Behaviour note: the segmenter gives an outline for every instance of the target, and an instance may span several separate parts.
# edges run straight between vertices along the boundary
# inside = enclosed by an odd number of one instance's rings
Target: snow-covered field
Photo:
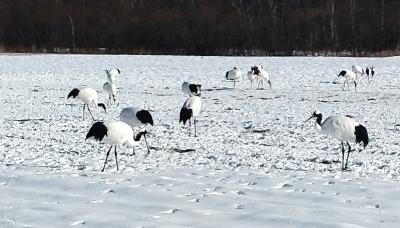
[[[289,58],[221,57],[48,55],[0,55],[0,199],[0,227],[67,227],[71,226],[90,227],[372,227],[397,227],[400,222],[400,119],[398,102],[400,97],[400,58],[323,58],[295,57]],[[151,110],[156,125],[149,129],[150,157],[143,157],[146,152],[143,141],[133,157],[129,148],[119,147],[120,171],[116,171],[115,163],[112,155],[104,173],[100,172],[108,146],[84,139],[92,122],[87,112],[85,121],[81,120],[82,104],[65,98],[72,88],[87,85],[100,91],[106,79],[104,70],[117,67],[123,72],[118,79],[118,105],[109,106],[106,114],[99,109],[91,108],[94,116],[102,120],[116,119],[122,108],[133,105]],[[339,113],[352,115],[369,130],[370,143],[364,151],[359,146],[350,156],[348,171],[341,172],[339,142],[314,132],[314,122],[304,122],[317,108],[326,116]],[[199,119],[197,138],[189,137],[187,128],[178,124],[180,109],[186,98],[180,90],[183,80],[202,84],[203,111]],[[232,84],[224,80],[225,72],[235,66],[247,71],[254,64],[263,64],[270,73],[273,89],[253,90],[249,81],[239,82],[232,91]],[[342,84],[333,84],[340,70],[350,69],[352,64],[375,67],[376,75],[371,84],[362,79],[357,90],[342,91]],[[106,95],[100,92],[100,100],[106,104]]]

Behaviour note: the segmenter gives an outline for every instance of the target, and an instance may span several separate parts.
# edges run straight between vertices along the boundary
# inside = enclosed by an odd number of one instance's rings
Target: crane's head
[[[310,119],[314,119],[315,118],[320,119],[318,118],[322,119],[322,115],[320,111],[316,110],[317,111],[314,111],[312,115],[306,120],[306,122],[310,120]]]
[[[343,70],[339,73],[338,77],[343,76],[347,75],[346,74],[346,72],[347,71]]]
[[[260,72],[259,66],[255,66],[251,67],[251,71],[254,72],[252,73],[258,75]]]
[[[201,96],[201,85],[199,84],[190,84],[189,87],[189,91],[190,89],[191,96]]]

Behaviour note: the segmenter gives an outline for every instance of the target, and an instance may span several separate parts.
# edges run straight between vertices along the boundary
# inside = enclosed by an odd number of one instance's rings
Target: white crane
[[[82,118],[84,119],[85,108],[87,104],[87,108],[89,112],[93,119],[94,121],[95,119],[92,114],[89,107],[92,104],[97,106],[103,108],[106,113],[106,108],[104,104],[98,102],[98,95],[97,91],[93,89],[88,87],[83,87],[85,88],[74,88],[68,95],[67,100],[71,97],[75,99],[79,99],[80,100],[84,103],[83,108],[83,113]]]
[[[191,132],[191,131],[190,127],[192,122],[190,120],[193,116],[194,120],[194,136],[197,137],[196,123],[197,123],[196,117],[201,113],[201,109],[202,103],[201,98],[201,94],[199,94],[190,97],[186,100],[181,109],[180,114],[179,123],[183,122],[184,126],[189,119],[189,137]]]
[[[366,70],[365,70],[368,80],[368,82],[370,82],[370,78],[371,78],[373,77],[375,73],[374,68],[374,66],[370,66],[372,67],[366,67]]]
[[[348,116],[338,115],[331,116],[327,118],[322,122],[322,115],[320,111],[315,111],[312,115],[307,121],[311,119],[316,118],[315,127],[317,131],[323,134],[333,137],[341,142],[342,154],[342,170],[347,169],[349,155],[351,151],[351,146],[348,142],[363,143],[364,148],[368,145],[369,141],[368,133],[366,128]],[[344,146],[345,141],[348,147],[348,151],[346,161],[344,164],[345,149]]]
[[[356,76],[360,75],[360,76],[364,75],[364,71],[362,67],[357,65],[352,65],[352,73],[353,71],[356,75]]]
[[[113,100],[115,105],[116,99],[117,88],[115,83],[106,82],[103,86],[103,91],[107,93],[109,98],[108,99],[107,105],[111,106],[111,104]]]
[[[272,87],[272,85],[270,79],[269,74],[266,70],[265,71],[261,65],[257,66],[253,66],[251,69],[254,75],[255,80],[258,82],[257,89],[260,89],[260,83],[262,87],[261,87],[263,90],[264,82],[267,82],[269,85],[271,89]]]
[[[102,171],[103,172],[108,159],[109,153],[114,145],[114,151],[116,162],[117,168],[117,172],[119,169],[118,165],[117,152],[117,145],[123,145],[129,147],[133,147],[137,145],[140,140],[141,136],[147,132],[140,132],[134,139],[133,135],[133,131],[131,127],[127,124],[121,121],[110,121],[106,122],[97,122],[92,125],[88,132],[86,136],[86,140],[92,137],[97,141],[106,143],[111,145],[107,153],[105,161],[103,166]]]
[[[120,120],[128,124],[132,129],[137,128],[141,128],[146,126],[149,125],[153,126],[153,120],[152,116],[149,111],[137,108],[138,107],[130,107],[123,109],[120,114]],[[146,129],[145,133],[142,133],[144,137],[147,148],[147,152],[146,156],[150,154],[150,152],[146,137],[147,131]],[[133,154],[135,154],[134,150],[133,149]]]
[[[249,81],[250,79],[251,85],[251,87],[253,87],[253,83],[256,78],[255,74],[254,73],[253,68],[252,66],[252,70],[247,72],[247,77]]]
[[[188,82],[186,82],[186,81],[182,83],[182,92],[189,95],[189,96],[196,95],[200,94],[201,92],[201,85],[199,84],[192,84]]]
[[[113,68],[110,70],[105,70],[107,75],[107,78],[108,82],[113,83],[115,83],[116,79],[116,77],[120,75],[121,73],[121,71],[117,68]]]
[[[228,71],[227,71],[225,76],[226,80],[231,81],[233,81],[234,85],[233,88],[235,88],[236,81],[237,82],[238,82],[242,80],[242,71],[239,69],[235,67],[232,70]]]
[[[354,72],[347,70],[343,70],[339,73],[338,77],[342,77],[341,76],[345,78],[345,80],[343,84],[343,90],[345,90],[345,88],[346,84],[350,82],[350,81],[354,83],[355,89],[355,90],[357,89],[356,74]]]

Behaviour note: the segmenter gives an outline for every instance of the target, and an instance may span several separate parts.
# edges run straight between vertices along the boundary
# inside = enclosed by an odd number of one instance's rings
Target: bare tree
[[[72,41],[72,53],[75,53],[76,49],[75,42],[75,31],[74,24],[72,18],[71,14],[70,16],[69,14],[69,19],[71,27]]]

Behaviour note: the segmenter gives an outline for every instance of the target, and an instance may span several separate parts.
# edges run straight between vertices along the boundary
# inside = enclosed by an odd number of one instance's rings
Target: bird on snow
[[[114,146],[114,153],[117,167],[117,171],[119,170],[117,154],[117,145],[123,145],[129,147],[133,147],[137,145],[141,138],[141,136],[146,134],[148,132],[140,132],[135,138],[133,135],[133,131],[131,127],[127,124],[121,121],[110,121],[106,122],[97,122],[92,125],[88,132],[86,136],[86,140],[93,137],[97,141],[106,143],[111,145],[107,152],[105,161],[103,166],[102,171],[103,172],[108,159],[108,157],[113,146]]]
[[[251,69],[251,72],[252,70],[254,76],[254,80],[255,80],[258,82],[257,89],[260,89],[260,83],[263,90],[264,82],[267,82],[269,85],[271,89],[272,87],[272,85],[270,79],[269,74],[266,70],[265,71],[261,65],[257,66],[253,66]]]
[[[369,141],[368,133],[366,128],[348,116],[341,115],[337,115],[331,116],[327,118],[322,122],[322,115],[319,111],[315,111],[312,115],[307,121],[311,119],[316,119],[315,126],[316,130],[321,133],[333,137],[341,142],[342,156],[342,170],[346,170],[347,168],[349,156],[351,149],[349,142],[363,143],[364,148],[368,145]],[[348,147],[348,151],[347,155],[346,162],[344,162],[345,150],[344,143],[346,143]]]
[[[113,100],[115,105],[116,99],[117,88],[115,83],[106,82],[103,86],[103,91],[107,93],[109,97],[108,102],[107,100],[107,105],[111,106],[111,104]]]
[[[253,87],[253,83],[256,78],[256,77],[255,73],[254,75],[253,66],[250,72],[249,70],[247,73],[247,77],[249,81],[250,79],[251,87]]]
[[[339,73],[338,77],[344,77],[345,79],[345,80],[343,84],[343,90],[345,90],[346,83],[349,83],[351,80],[354,84],[355,88],[356,91],[357,87],[357,83],[356,80],[357,78],[355,73],[351,71],[347,70],[343,70]]]
[[[186,82],[186,81],[182,83],[182,92],[189,95],[189,96],[196,95],[200,94],[201,92],[201,85],[199,84],[192,84],[188,82]]]
[[[353,71],[356,75],[360,75],[360,76],[364,75],[364,71],[362,67],[357,65],[352,65],[352,73]]]
[[[138,107],[130,107],[123,109],[120,114],[120,120],[124,122],[129,125],[132,129],[146,127],[144,126],[149,125],[153,126],[153,120],[152,116],[149,111],[137,108]],[[146,156],[150,154],[150,152],[146,137],[147,132],[148,131],[145,131],[146,133],[142,133],[144,137],[148,152],[147,152]],[[132,154],[135,154],[134,150]]]
[[[227,71],[225,76],[226,80],[231,81],[235,82],[234,83],[233,89],[234,87],[235,89],[235,83],[242,80],[242,71],[239,69],[235,67],[232,70],[228,71]]]
[[[196,117],[201,113],[201,109],[202,103],[201,98],[201,94],[199,94],[190,97],[186,100],[181,109],[180,114],[179,123],[183,122],[184,126],[188,120],[189,122],[189,137],[191,132],[190,126],[191,128],[191,122],[190,120],[193,116],[194,120],[194,136],[197,137],[196,123],[197,123]]]
[[[366,70],[365,70],[367,77],[369,84],[370,82],[370,78],[371,78],[373,77],[375,73],[374,68],[374,66],[370,66],[372,67],[366,67]]]
[[[77,89],[79,88],[74,88],[68,95],[67,100],[71,97],[75,99],[79,99],[79,100],[83,101],[84,105],[83,106],[83,114],[82,118],[84,119],[85,108],[87,104],[87,108],[89,112],[93,119],[94,121],[95,119],[92,114],[89,107],[91,104],[96,105],[99,107],[103,108],[106,113],[106,108],[104,104],[98,102],[98,95],[97,91],[93,89],[88,87],[84,87],[84,88]]]
[[[121,72],[118,68],[114,68],[110,70],[105,70],[107,75],[107,79],[109,83],[115,83],[116,79],[116,77],[120,75],[121,73]]]

